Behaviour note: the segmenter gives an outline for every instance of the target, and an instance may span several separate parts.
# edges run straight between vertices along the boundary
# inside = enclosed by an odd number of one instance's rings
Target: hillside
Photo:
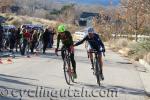
[[[59,23],[56,21],[48,20],[40,18],[31,17],[27,16],[18,16],[17,14],[17,16],[14,14],[4,14],[0,13],[0,16],[2,16],[6,18],[7,20],[6,19],[6,24],[12,24],[16,26],[20,26],[22,24],[41,24],[45,26],[49,26],[50,25],[55,26]]]
[[[21,26],[23,24],[38,24],[42,25],[46,28],[47,27],[54,27],[56,30],[56,28],[60,23],[60,22],[53,20],[49,20],[41,18],[31,17],[27,16],[23,16],[12,14],[7,14],[9,13],[5,14],[0,13],[0,16],[2,16],[6,18],[7,19],[5,23],[5,24],[14,25],[17,27]],[[69,24],[66,25],[68,30],[72,32],[76,32],[74,31],[77,30],[79,27]]]

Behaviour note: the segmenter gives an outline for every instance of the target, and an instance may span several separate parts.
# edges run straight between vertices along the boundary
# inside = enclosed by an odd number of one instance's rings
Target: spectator
[[[31,35],[28,29],[24,29],[26,30],[23,30],[23,48],[22,55],[25,55],[25,51],[27,53],[29,53],[29,49],[30,39]]]
[[[34,30],[34,31],[31,37],[31,53],[34,53],[34,49],[36,45],[38,38],[38,34],[37,30]]]
[[[49,33],[48,46],[50,48],[52,48],[52,43],[51,39],[52,35],[52,27],[49,27],[48,29]]]
[[[11,28],[13,29],[10,29],[10,34],[11,32],[9,40],[10,44],[10,52],[13,53],[13,50],[15,46],[15,29]]]
[[[37,51],[41,51],[43,46],[42,40],[43,38],[43,30],[38,30],[38,40]]]
[[[54,41],[54,36],[56,33],[55,29],[53,27],[51,35],[51,40],[50,38],[51,42],[51,47],[53,47]]]
[[[16,52],[18,52],[18,50],[17,50],[19,45],[20,45],[21,34],[19,33],[21,33],[21,29],[19,27],[15,33],[15,44]]]
[[[50,38],[50,33],[48,29],[45,29],[45,31],[43,35],[43,54],[45,54],[46,49],[48,45]]]
[[[0,53],[2,51],[2,47],[3,41],[2,42],[3,38],[3,28],[0,22]]]

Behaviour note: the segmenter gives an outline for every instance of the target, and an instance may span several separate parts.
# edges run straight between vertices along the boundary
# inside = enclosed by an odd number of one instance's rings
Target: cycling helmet
[[[94,33],[94,29],[92,28],[88,28],[88,33]]]
[[[66,31],[65,27],[66,26],[62,24],[58,26],[58,32],[61,33]]]

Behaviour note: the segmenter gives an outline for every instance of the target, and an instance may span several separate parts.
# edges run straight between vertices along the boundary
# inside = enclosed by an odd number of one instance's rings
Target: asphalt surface
[[[0,100],[102,100],[100,99],[107,100],[149,100],[144,89],[143,83],[139,74],[139,72],[144,71],[144,68],[137,66],[133,64],[126,58],[122,57],[118,54],[111,51],[112,50],[107,50],[106,55],[104,59],[104,75],[105,79],[102,83],[100,88],[97,84],[95,76],[93,75],[93,71],[91,70],[91,66],[85,49],[83,45],[80,46],[75,48],[75,57],[77,65],[77,73],[78,77],[75,81],[77,82],[70,85],[66,84],[63,71],[63,64],[61,56],[56,56],[53,50],[48,50],[46,55],[31,55],[31,58],[23,57],[17,55],[17,57],[11,60],[14,62],[8,62],[6,58],[2,58],[3,64],[0,64]]]

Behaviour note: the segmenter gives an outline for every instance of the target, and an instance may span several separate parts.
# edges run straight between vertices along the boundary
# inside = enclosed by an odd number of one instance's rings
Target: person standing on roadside
[[[36,47],[37,51],[42,51],[43,44],[42,39],[43,41],[43,31],[45,30],[38,30],[38,41],[37,39],[38,43],[37,48]]]
[[[18,28],[15,33],[15,42],[16,40],[15,44],[16,52],[18,52],[17,48],[18,50],[18,46],[20,46],[21,33],[20,35],[21,31],[21,30],[22,29]]]
[[[56,33],[55,29],[53,27],[51,34],[51,47],[53,47],[54,41],[54,36]]]
[[[47,29],[45,29],[45,31],[43,35],[43,54],[45,54],[46,49],[48,46],[49,41],[50,37],[50,31]]]
[[[3,28],[0,22],[0,53],[2,50],[3,45],[2,47],[3,41],[2,42],[3,39]]]
[[[23,32],[23,51],[22,55],[25,55],[25,53],[29,53],[29,51],[30,39],[31,35],[28,29],[24,29]]]
[[[33,55],[35,47],[38,40],[38,34],[37,30],[34,30],[32,35],[31,38],[31,52]]]
[[[14,28],[10,29],[10,34],[11,32],[9,40],[10,44],[10,52],[13,53],[14,53],[13,50],[15,46],[15,32],[16,32]]]

